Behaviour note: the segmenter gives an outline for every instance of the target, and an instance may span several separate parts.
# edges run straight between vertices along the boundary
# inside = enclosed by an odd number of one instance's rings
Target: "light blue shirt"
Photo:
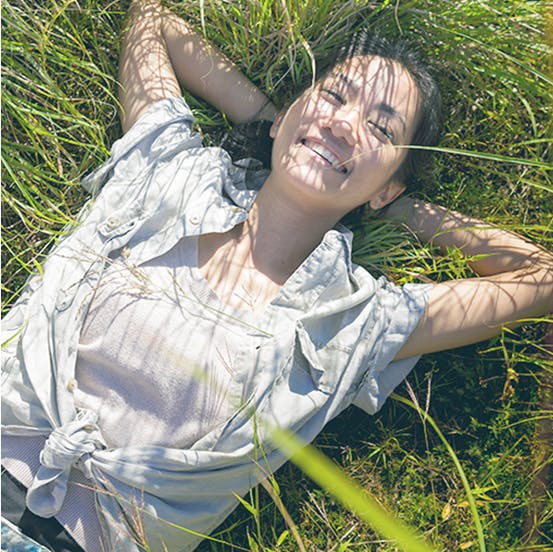
[[[129,538],[121,539],[121,524],[139,517],[152,550],[193,550],[202,537],[174,528],[171,523],[207,535],[238,505],[234,494],[243,495],[268,471],[274,471],[287,460],[267,437],[268,427],[280,426],[293,431],[306,441],[312,441],[328,421],[352,403],[374,414],[418,360],[392,361],[425,312],[428,285],[394,286],[382,277],[377,279],[351,262],[351,233],[341,226],[327,232],[320,244],[294,273],[256,321],[253,344],[249,343],[233,383],[238,394],[246,387],[251,390],[243,407],[224,423],[185,450],[151,446],[108,449],[98,426],[96,412],[76,409],[73,394],[78,340],[90,299],[108,259],[124,254],[130,263],[140,264],[165,253],[184,236],[229,230],[244,220],[266,175],[251,162],[235,167],[224,149],[203,147],[199,135],[192,131],[193,117],[183,98],[171,98],[155,104],[112,148],[109,160],[82,181],[95,197],[82,211],[79,224],[60,240],[44,263],[42,273],[32,276],[19,300],[4,320],[3,385],[2,430],[6,435],[49,436],[41,454],[41,466],[27,495],[28,508],[45,517],[55,515],[63,502],[70,469],[75,466],[105,492],[96,493],[99,519],[109,536],[108,550],[134,551],[141,549]]]

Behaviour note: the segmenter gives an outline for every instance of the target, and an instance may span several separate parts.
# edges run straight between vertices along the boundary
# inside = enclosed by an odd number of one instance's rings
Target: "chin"
[[[324,195],[329,196],[335,196],[339,194],[341,190],[341,183],[336,181],[336,179],[328,177],[333,175],[316,174],[310,167],[298,166],[289,172],[288,176],[295,189],[318,196]]]
[[[295,187],[300,189],[311,190],[318,193],[339,194],[343,188],[346,177],[331,167],[326,167],[313,163],[309,158],[306,163],[303,159],[292,164],[290,160],[285,168],[286,176],[287,180],[293,182]]]

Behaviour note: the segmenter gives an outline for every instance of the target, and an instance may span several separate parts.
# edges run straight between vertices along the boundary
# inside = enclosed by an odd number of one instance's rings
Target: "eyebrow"
[[[398,119],[401,123],[405,132],[406,129],[406,121],[403,115],[391,106],[388,104],[383,102],[378,106],[378,110],[390,116]]]
[[[377,109],[385,114],[398,119],[402,125],[404,133],[406,130],[406,121],[404,116],[389,104],[383,102],[377,106]],[[358,93],[360,89],[359,85],[358,85],[345,75],[341,73],[330,73],[330,76],[336,77],[344,83],[351,88],[354,93]]]
[[[359,92],[359,86],[355,83],[348,77],[345,75],[341,73],[330,73],[329,75],[333,77],[337,77],[339,79],[343,82],[355,92]]]

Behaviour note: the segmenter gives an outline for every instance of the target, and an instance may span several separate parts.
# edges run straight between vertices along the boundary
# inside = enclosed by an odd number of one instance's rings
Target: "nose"
[[[328,122],[328,127],[336,137],[344,139],[349,146],[354,146],[356,142],[356,136],[358,131],[361,115],[359,109],[355,107],[344,105],[330,116]]]

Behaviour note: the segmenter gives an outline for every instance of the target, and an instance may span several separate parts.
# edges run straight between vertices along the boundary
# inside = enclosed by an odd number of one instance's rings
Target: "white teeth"
[[[317,142],[307,142],[305,139],[301,142],[324,159],[332,166],[341,172],[347,173],[347,169],[343,166],[341,166],[340,160],[331,150],[327,149],[324,145]]]
[[[339,160],[330,150],[326,149],[323,145],[319,144],[313,144],[309,146],[313,151],[328,161],[332,165],[338,164]]]

